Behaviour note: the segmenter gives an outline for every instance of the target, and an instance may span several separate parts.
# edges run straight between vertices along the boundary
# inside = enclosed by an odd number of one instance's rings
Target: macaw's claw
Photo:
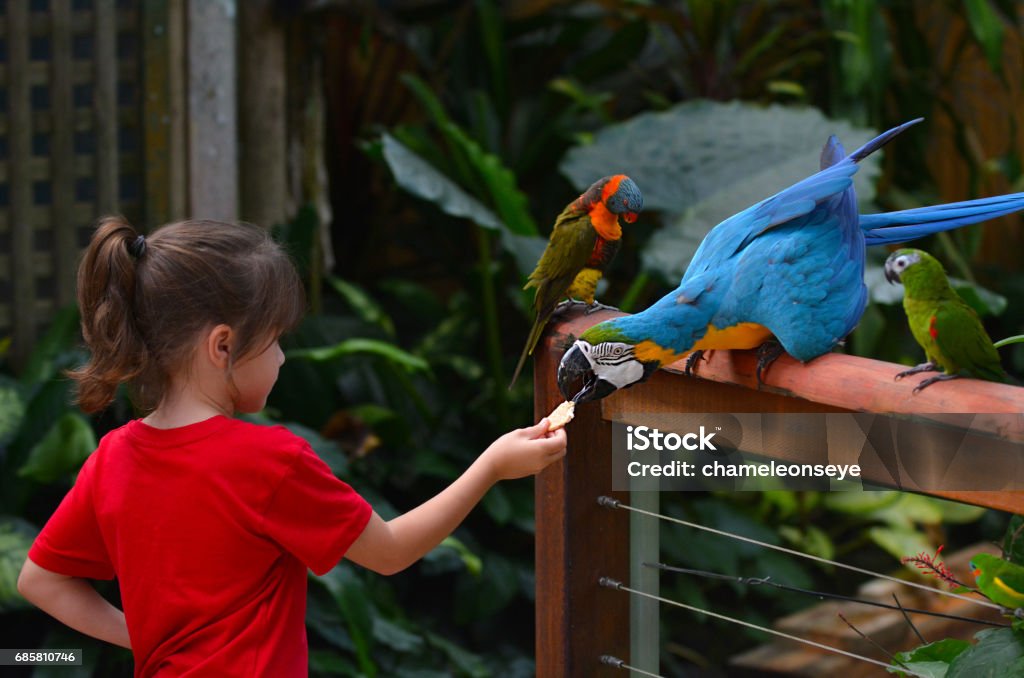
[[[613,306],[603,304],[595,301],[587,306],[587,308],[584,313],[585,315],[589,315],[600,310],[607,310],[618,311],[619,309]]]
[[[941,374],[924,380],[913,389],[913,393],[916,394],[930,385],[940,381],[945,381],[955,379],[961,376],[958,374]]]
[[[903,371],[895,375],[894,380],[899,380],[907,376],[927,371],[939,371],[938,366],[932,362],[927,362],[918,365],[909,370]]]
[[[786,352],[779,342],[773,340],[769,340],[762,344],[757,350],[758,360],[756,372],[758,389],[763,385],[763,372],[776,360]]]
[[[699,362],[703,358],[704,350],[694,350],[686,360],[684,372],[687,376],[695,376],[694,373]]]

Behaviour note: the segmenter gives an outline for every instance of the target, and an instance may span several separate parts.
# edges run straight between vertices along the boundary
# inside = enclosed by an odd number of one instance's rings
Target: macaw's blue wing
[[[852,176],[858,171],[855,163],[835,166],[811,176],[725,220],[710,231],[697,250],[682,280],[684,283],[691,275],[698,275],[723,265],[746,248],[756,239],[772,229],[794,221],[812,212],[820,203],[831,200],[852,187]]]
[[[860,215],[860,227],[865,233],[867,246],[896,244],[1016,212],[1024,209],[1024,192],[987,198],[878,214]]]
[[[833,209],[838,207],[837,198],[847,196],[844,210],[856,216],[852,179],[858,168],[858,162],[883,146],[899,134],[923,119],[918,118],[891,129],[869,141],[848,156],[844,156],[843,147],[833,134],[826,143],[820,156],[820,171],[737,214],[723,221],[711,230],[699,247],[683,279],[692,274],[700,274],[719,265],[745,248],[756,238],[773,228],[793,222],[809,214],[824,203],[833,204]],[[835,225],[849,232],[843,240],[851,244],[855,239],[852,235],[856,221],[849,222],[844,219]]]

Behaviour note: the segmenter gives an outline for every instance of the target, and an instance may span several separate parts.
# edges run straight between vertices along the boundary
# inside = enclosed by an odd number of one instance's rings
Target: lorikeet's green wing
[[[934,340],[939,356],[940,363],[948,373],[965,372],[975,378],[1002,382],[1006,381],[1006,375],[1001,365],[998,353],[975,311],[958,297],[940,302],[929,327],[929,331]]]
[[[536,287],[534,302],[535,320],[512,378],[514,384],[526,360],[532,353],[557,303],[565,298],[576,277],[586,265],[594,249],[598,236],[587,213],[576,208],[575,204],[570,204],[557,218],[548,243],[535,269],[531,274],[524,289]]]

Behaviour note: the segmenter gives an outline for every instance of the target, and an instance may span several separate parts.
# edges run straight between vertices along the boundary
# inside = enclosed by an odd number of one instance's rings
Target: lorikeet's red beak
[[[634,223],[637,219],[638,216],[637,213],[631,212],[627,212],[622,215],[623,219],[628,223]]]

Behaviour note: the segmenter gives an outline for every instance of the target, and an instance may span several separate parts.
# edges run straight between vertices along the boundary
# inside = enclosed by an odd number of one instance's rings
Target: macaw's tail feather
[[[543,333],[548,321],[551,316],[551,312],[537,316],[530,333],[519,360],[508,388],[510,391],[516,382],[521,371],[524,366],[527,359],[532,354],[535,347]]]
[[[1024,192],[987,198],[879,214],[861,215],[859,221],[868,246],[902,243],[929,235],[1024,210]]]
[[[848,156],[849,160],[858,163],[866,157],[883,146],[910,127],[922,121],[924,118],[917,118],[889,130],[868,142],[864,145],[856,150]]]

